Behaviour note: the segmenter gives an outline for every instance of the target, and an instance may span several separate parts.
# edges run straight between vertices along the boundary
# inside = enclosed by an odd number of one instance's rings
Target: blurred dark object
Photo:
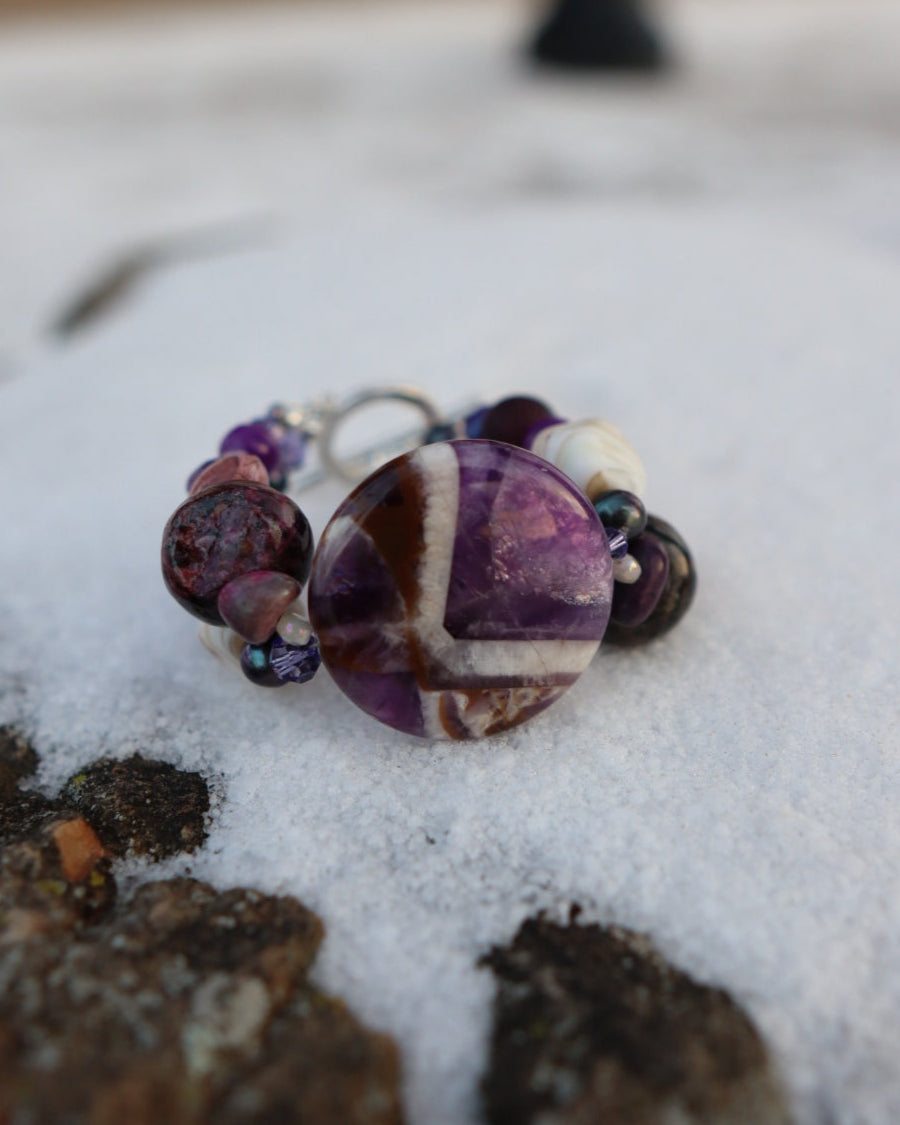
[[[659,70],[669,62],[669,55],[658,32],[645,14],[638,0],[561,0],[541,26],[530,47],[530,55],[541,64],[576,70]]]

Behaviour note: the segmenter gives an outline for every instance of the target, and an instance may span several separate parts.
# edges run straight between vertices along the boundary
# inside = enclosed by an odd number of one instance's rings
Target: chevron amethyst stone
[[[309,590],[309,612],[325,664],[340,687],[360,708],[392,727],[418,736],[463,739],[492,734],[521,723],[559,698],[588,665],[602,639],[610,613],[613,579],[607,536],[589,501],[566,475],[528,451],[492,441],[465,440],[424,446],[389,463],[366,480],[342,503],[326,528],[315,556]]]

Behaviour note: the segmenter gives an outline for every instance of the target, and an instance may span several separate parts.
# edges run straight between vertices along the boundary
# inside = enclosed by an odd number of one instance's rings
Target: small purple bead
[[[186,484],[186,491],[190,493],[194,484],[201,474],[219,458],[213,458],[204,462],[193,471],[188,478]]]
[[[610,527],[605,528],[609,543],[610,554],[614,560],[622,558],[628,553],[628,541],[625,535],[618,529]]]
[[[465,437],[475,439],[482,437],[482,428],[484,419],[491,408],[486,405],[477,409],[465,417],[464,421]]]
[[[269,659],[270,667],[282,682],[290,682],[300,684],[307,682],[314,677],[321,663],[321,657],[317,640],[314,636],[303,646],[293,646],[286,643],[277,635],[272,641]]]
[[[303,434],[296,430],[279,425],[270,424],[277,439],[280,463],[280,467],[283,473],[295,470],[303,466],[306,459],[306,439]]]
[[[281,468],[281,457],[277,435],[273,431],[273,427],[263,419],[233,428],[223,439],[220,446],[220,453],[237,452],[246,452],[255,455],[262,461],[270,475],[278,475]]]
[[[524,448],[531,449],[538,434],[548,427],[564,423],[566,419],[556,417],[551,415],[538,421],[529,428],[524,437],[522,444]]]

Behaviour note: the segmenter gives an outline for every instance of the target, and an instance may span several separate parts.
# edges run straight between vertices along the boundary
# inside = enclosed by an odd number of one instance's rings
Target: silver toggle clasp
[[[276,404],[267,412],[270,419],[302,435],[306,441],[315,443],[318,465],[301,470],[292,482],[292,491],[301,491],[317,485],[330,476],[354,485],[393,458],[422,444],[435,426],[447,421],[432,401],[416,388],[404,385],[371,388],[360,391],[341,401],[325,398],[301,405]],[[336,447],[336,435],[349,417],[368,407],[382,405],[386,403],[396,403],[415,408],[422,415],[422,424],[392,437],[386,438],[353,454],[338,454]]]

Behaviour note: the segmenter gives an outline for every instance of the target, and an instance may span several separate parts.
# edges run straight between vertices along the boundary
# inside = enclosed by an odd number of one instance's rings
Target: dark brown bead
[[[277,571],[289,575],[302,585],[308,576],[313,550],[313,540],[309,523],[300,509],[286,496],[264,485],[235,481],[218,485],[189,497],[171,517],[164,532],[161,557],[163,576],[170,593],[190,613],[212,624],[225,624],[217,608],[218,594],[227,583],[251,571]]]
[[[668,579],[654,609],[642,624],[630,627],[610,621],[603,642],[627,647],[641,644],[664,634],[678,623],[690,607],[696,589],[697,579],[692,557],[685,541],[671,525],[659,517],[650,515],[643,535],[652,535],[663,547],[668,555],[669,565]]]
[[[537,424],[554,417],[553,412],[542,402],[533,398],[521,396],[503,399],[488,411],[483,420],[479,434],[480,438],[498,441],[518,446],[524,446],[526,437]]]

